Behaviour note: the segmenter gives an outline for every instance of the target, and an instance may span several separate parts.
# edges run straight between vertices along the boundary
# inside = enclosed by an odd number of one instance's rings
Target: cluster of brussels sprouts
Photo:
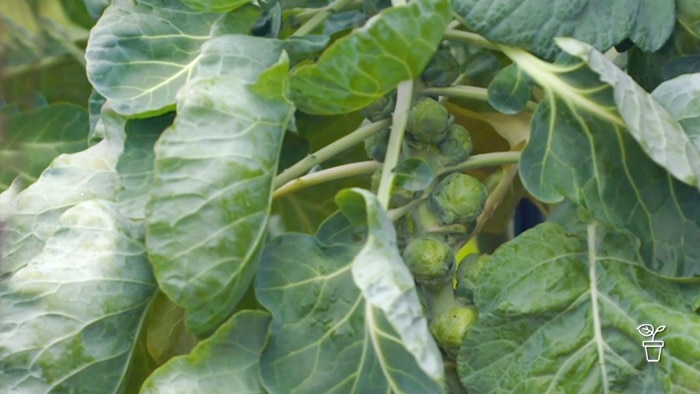
[[[474,255],[457,267],[455,251],[469,238],[483,209],[489,192],[482,182],[473,176],[459,172],[452,172],[435,180],[427,190],[415,192],[398,186],[393,187],[390,208],[401,207],[415,201],[413,209],[395,223],[398,241],[404,262],[410,270],[418,286],[419,292],[425,304],[430,322],[430,329],[439,345],[447,355],[455,357],[470,326],[476,321],[478,313],[472,304],[477,270],[482,264],[473,262]],[[468,159],[473,149],[471,137],[467,129],[456,123],[446,108],[438,101],[430,97],[419,97],[414,103],[408,115],[402,153],[404,159],[417,157],[424,160],[437,174],[444,173],[446,167],[454,166]],[[396,103],[396,96],[393,92],[362,110],[362,114],[371,122],[391,117]],[[388,128],[365,140],[366,153],[371,158],[380,162],[385,160],[390,132]],[[439,76],[429,64],[423,76],[424,81],[431,80],[430,86],[439,86],[453,81],[457,76]],[[372,176],[371,189],[376,192],[381,178],[381,168]],[[439,50],[433,62],[445,62],[446,56]]]

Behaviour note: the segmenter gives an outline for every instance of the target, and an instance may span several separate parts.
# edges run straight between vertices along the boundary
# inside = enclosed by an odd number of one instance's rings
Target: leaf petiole
[[[333,14],[345,8],[349,4],[353,3],[355,0],[337,0],[320,9],[314,15],[292,34],[292,36],[299,36],[309,34],[314,30],[321,25]]]
[[[384,119],[361,127],[339,139],[327,145],[306,157],[285,170],[275,177],[273,184],[274,188],[278,188],[290,181],[306,173],[317,165],[362,142],[369,137],[390,125],[390,119]]]
[[[381,167],[381,163],[374,161],[363,161],[337,166],[309,174],[292,180],[286,183],[275,190],[272,195],[273,200],[294,192],[306,188],[319,184],[339,179],[347,178],[352,176],[373,174],[372,173]]]
[[[392,121],[392,126],[385,159],[382,170],[382,174],[379,187],[377,194],[379,201],[384,209],[388,209],[395,174],[393,170],[398,163],[403,143],[403,139],[408,116],[411,106],[414,81],[408,80],[400,83],[397,89],[397,99]]]

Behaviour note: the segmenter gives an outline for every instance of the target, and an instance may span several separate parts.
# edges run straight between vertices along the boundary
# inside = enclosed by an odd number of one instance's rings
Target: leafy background
[[[2,45],[0,155],[0,392],[67,392],[99,389],[105,392],[217,392],[223,387],[259,392],[441,392],[445,386],[471,392],[639,392],[700,392],[699,293],[700,257],[700,108],[699,1],[553,1],[415,0],[372,16],[356,2],[298,1],[281,2],[137,0],[7,0],[1,3]],[[417,87],[427,94],[449,96],[449,112],[472,132],[476,153],[523,149],[517,168],[523,189],[510,188],[495,217],[508,216],[522,194],[553,212],[548,221],[498,247],[474,283],[474,301],[480,316],[465,338],[455,361],[441,353],[432,337],[417,289],[400,256],[392,220],[369,189],[369,173],[358,174],[273,199],[276,175],[362,126],[361,109],[394,90],[402,80],[419,78],[445,37],[461,64],[459,81],[447,88]],[[659,363],[646,363],[637,324],[665,324],[663,357]],[[367,160],[359,144],[313,168],[311,172]],[[609,48],[632,46],[611,62]],[[499,233],[503,217],[483,227]],[[314,18],[322,21],[310,29],[301,27]]]

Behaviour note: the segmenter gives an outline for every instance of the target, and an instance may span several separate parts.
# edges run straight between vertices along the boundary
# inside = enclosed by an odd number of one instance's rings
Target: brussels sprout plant
[[[700,382],[700,0],[592,1],[538,0],[2,0],[0,12],[0,393],[472,393],[698,393]],[[656,339],[665,346],[658,359],[648,363],[639,326],[667,327]]]

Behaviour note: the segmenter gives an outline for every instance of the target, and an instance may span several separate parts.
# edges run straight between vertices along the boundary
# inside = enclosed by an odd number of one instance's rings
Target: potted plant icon
[[[662,325],[654,329],[653,325],[649,324],[642,324],[637,327],[638,332],[644,337],[651,337],[651,340],[643,341],[642,343],[645,350],[646,362],[659,362],[661,358],[662,350],[664,346],[664,341],[660,340],[655,340],[655,336],[660,332],[665,330],[666,326]]]

